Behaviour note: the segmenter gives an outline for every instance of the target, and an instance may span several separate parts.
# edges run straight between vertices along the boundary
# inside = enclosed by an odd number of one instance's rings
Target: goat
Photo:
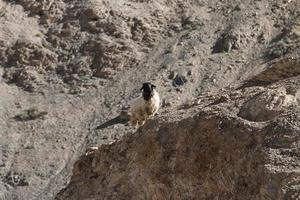
[[[139,97],[132,102],[130,110],[130,121],[131,125],[135,127],[143,125],[147,119],[151,118],[157,113],[160,106],[160,98],[158,93],[155,88],[157,87],[149,82],[145,82],[147,83],[143,83],[143,85],[141,89],[143,95]]]

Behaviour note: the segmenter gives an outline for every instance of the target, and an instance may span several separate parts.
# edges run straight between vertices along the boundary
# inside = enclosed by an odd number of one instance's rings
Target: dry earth
[[[127,0],[0,0],[0,199],[10,200],[71,199],[300,199],[300,157],[299,80],[300,70],[300,2],[296,0],[205,1],[201,0]],[[118,117],[121,111],[127,108],[131,100],[138,95],[141,83],[150,81],[157,85],[163,100],[159,115],[136,131]],[[86,147],[99,146],[99,152],[84,157]]]

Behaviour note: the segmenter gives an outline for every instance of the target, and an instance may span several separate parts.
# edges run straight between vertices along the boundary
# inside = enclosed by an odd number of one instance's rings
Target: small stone
[[[233,9],[236,11],[241,11],[241,9],[242,9],[240,5],[238,5]]]
[[[0,158],[0,167],[5,167],[5,165],[4,161]]]
[[[185,76],[181,74],[177,74],[173,81],[173,86],[175,86],[175,87],[184,85],[187,81],[187,80]]]
[[[113,74],[112,70],[108,68],[103,68],[105,69],[98,69],[95,71],[93,75],[96,77],[101,78],[108,78],[113,75]]]
[[[90,147],[86,149],[86,151],[85,156],[86,156],[90,155],[95,154],[98,149],[98,147],[93,146],[95,147]]]
[[[101,139],[103,140],[107,140],[108,138],[108,136],[107,135],[103,135]]]
[[[168,107],[172,105],[173,104],[169,101],[171,100],[163,99],[162,103],[162,107]]]
[[[168,77],[170,79],[175,79],[176,75],[177,77],[177,72],[175,71],[171,71]]]
[[[68,93],[71,94],[80,94],[82,92],[81,88],[76,86],[72,86],[69,90]]]
[[[24,149],[34,149],[34,145],[29,143],[25,144],[24,144],[23,148],[24,146]]]

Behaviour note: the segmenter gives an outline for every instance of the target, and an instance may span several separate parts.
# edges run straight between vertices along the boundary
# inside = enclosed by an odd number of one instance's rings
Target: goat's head
[[[145,82],[144,84],[143,82],[143,85],[141,89],[143,91],[142,95],[143,93],[143,98],[147,101],[151,99],[151,98],[154,94],[154,89],[157,87],[149,82]]]

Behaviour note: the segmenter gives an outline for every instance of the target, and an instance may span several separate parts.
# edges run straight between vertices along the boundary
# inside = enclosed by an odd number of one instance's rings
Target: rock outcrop
[[[58,194],[56,200],[77,199],[91,199],[95,200],[112,199],[212,199],[242,199],[247,200],[286,199],[296,199],[300,197],[300,159],[299,149],[300,141],[300,99],[294,95],[286,93],[284,87],[289,85],[288,80],[286,83],[282,82],[277,85],[272,85],[268,88],[249,88],[243,91],[226,92],[229,98],[224,102],[217,103],[208,107],[211,100],[203,98],[190,108],[171,112],[148,123],[131,135],[126,136],[122,141],[109,145],[101,146],[94,154],[83,156],[76,163],[73,169],[73,174],[70,184]],[[299,83],[290,88],[299,91]]]

